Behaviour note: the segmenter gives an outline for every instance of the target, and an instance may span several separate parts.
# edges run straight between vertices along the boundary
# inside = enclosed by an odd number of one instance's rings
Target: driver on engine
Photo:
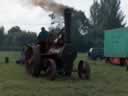
[[[42,26],[41,31],[38,36],[37,38],[38,42],[39,46],[40,44],[40,48],[41,50],[40,49],[41,52],[42,53],[46,53],[48,50],[48,38],[49,34],[48,33],[44,27],[43,28]]]

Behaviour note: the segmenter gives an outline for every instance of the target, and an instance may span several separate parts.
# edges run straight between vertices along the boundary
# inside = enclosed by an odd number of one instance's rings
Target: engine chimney
[[[67,44],[71,43],[71,19],[72,9],[70,8],[65,8],[64,11],[64,18],[65,26],[64,39],[65,43]]]
[[[71,40],[71,23],[72,25],[71,21],[72,17],[71,19],[72,11],[72,9],[70,8],[65,8],[64,11],[64,15],[65,27],[64,38],[65,44],[62,56],[63,58],[64,64],[65,76],[71,76],[73,68],[73,63],[75,59],[77,56],[77,52],[73,46],[72,47]]]

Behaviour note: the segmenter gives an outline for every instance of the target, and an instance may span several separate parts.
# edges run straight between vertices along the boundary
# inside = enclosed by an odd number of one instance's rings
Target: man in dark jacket
[[[38,43],[40,46],[42,54],[43,53],[47,52],[48,48],[48,39],[49,35],[47,31],[46,31],[44,27],[43,28],[42,26],[41,31],[38,36],[37,39],[38,39]]]
[[[42,26],[41,31],[39,34],[37,40],[38,38],[38,42],[47,41],[48,39],[48,33],[44,27],[43,28]]]

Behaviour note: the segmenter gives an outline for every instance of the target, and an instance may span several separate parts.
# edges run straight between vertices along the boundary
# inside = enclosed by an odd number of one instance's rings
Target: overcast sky
[[[50,18],[48,16],[49,13],[43,10],[39,7],[30,6],[32,5],[25,2],[23,2],[28,0],[0,0],[1,1],[0,4],[0,25],[1,27],[3,24],[7,31],[10,27],[17,25],[21,27],[22,29],[27,30],[33,31],[38,33],[40,31],[40,27],[43,26],[47,27],[48,28],[50,24]],[[89,9],[93,2],[93,0],[55,0],[59,3],[60,3],[76,8],[76,9],[84,11],[87,16],[89,17],[90,13],[89,15]],[[121,0],[121,8],[126,16],[125,21],[127,21],[128,23],[128,0]]]

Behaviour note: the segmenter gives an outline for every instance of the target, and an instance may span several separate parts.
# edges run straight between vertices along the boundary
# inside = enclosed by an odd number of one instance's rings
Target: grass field
[[[126,68],[124,67],[115,66],[108,64],[106,64],[102,61],[96,61],[98,62],[91,61],[89,60],[92,72],[91,73],[91,80],[89,81],[80,80],[76,74],[73,74],[73,75],[70,80],[65,80],[62,78],[58,78],[57,80],[53,81],[46,80],[45,78],[40,78],[36,79],[29,76],[25,73],[24,66],[15,64],[15,60],[19,57],[19,53],[17,52],[0,52],[0,96],[128,96],[128,72],[126,72]],[[77,63],[79,59],[86,59],[87,61],[87,56],[83,54],[80,54],[75,62],[76,63]],[[4,57],[6,57],[7,55],[10,59],[10,63],[8,64],[4,64]]]

